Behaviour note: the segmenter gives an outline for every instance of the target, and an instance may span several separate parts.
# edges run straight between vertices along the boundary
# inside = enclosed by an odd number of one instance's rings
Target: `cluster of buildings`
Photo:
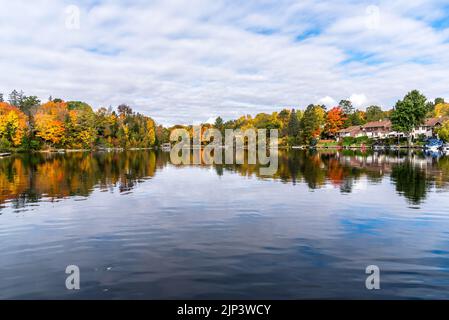
[[[390,120],[380,120],[382,121],[369,122],[360,126],[353,126],[340,130],[337,134],[337,139],[341,139],[345,137],[353,137],[355,138],[365,136],[374,139],[380,139],[406,137],[406,133],[394,131]],[[438,129],[444,122],[449,120],[449,117],[440,117],[436,118],[432,118],[426,119],[425,123],[413,130],[411,134],[414,139],[423,136],[427,138],[435,137]]]

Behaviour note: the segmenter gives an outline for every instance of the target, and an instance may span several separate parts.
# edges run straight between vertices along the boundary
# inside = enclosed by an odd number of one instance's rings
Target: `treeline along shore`
[[[227,129],[279,129],[279,145],[288,147],[301,145],[306,146],[314,145],[335,146],[372,144],[379,140],[393,140],[408,146],[421,142],[430,137],[436,137],[449,142],[449,104],[441,97],[430,102],[418,89],[408,93],[391,108],[387,109],[376,105],[367,106],[364,110],[354,108],[350,100],[341,100],[337,106],[330,106],[311,104],[304,108],[285,108],[278,112],[260,113],[254,116],[244,115],[237,119],[225,121],[218,116],[213,124],[203,124],[203,128],[213,127],[223,131]],[[166,127],[156,123],[151,117],[133,111],[130,106],[123,104],[114,109],[101,107],[95,111],[89,104],[79,101],[68,101],[50,97],[47,102],[42,102],[35,96],[27,96],[21,91],[14,90],[6,97],[0,93],[0,151],[27,151],[67,149],[131,148],[153,148],[169,142],[171,130],[182,128],[192,131],[192,126],[178,125]]]

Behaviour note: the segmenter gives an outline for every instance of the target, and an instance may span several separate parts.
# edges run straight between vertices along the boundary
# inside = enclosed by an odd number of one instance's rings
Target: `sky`
[[[22,90],[28,95],[36,95],[46,102],[49,96],[88,102],[94,108],[116,106],[123,103],[165,125],[210,122],[219,115],[226,120],[249,114],[278,111],[285,107],[303,109],[310,103],[320,103],[332,108],[342,99],[349,99],[360,109],[375,104],[387,109],[410,90],[419,89],[430,99],[440,97],[449,98],[449,0],[343,1],[295,0],[224,1],[220,0],[106,1],[102,0],[60,1],[43,0],[21,1],[0,0],[0,91],[6,95],[14,89]]]

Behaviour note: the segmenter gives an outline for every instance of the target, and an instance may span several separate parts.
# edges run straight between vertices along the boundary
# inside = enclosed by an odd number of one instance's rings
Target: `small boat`
[[[437,152],[443,147],[443,143],[441,140],[432,138],[434,139],[428,139],[425,145],[425,149],[432,152]]]
[[[4,153],[0,153],[0,157],[4,157],[9,156],[12,154],[10,152],[6,152]]]

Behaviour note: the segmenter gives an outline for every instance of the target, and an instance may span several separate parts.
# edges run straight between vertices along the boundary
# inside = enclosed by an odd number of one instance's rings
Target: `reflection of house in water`
[[[374,153],[361,156],[362,155],[354,156],[348,156],[342,155],[339,157],[342,164],[357,168],[374,171],[384,174],[391,173],[393,166],[402,164],[407,162],[417,168],[425,170],[433,170],[435,167],[435,159],[431,157],[425,157],[421,154],[411,152],[409,153],[382,153],[374,152]]]

